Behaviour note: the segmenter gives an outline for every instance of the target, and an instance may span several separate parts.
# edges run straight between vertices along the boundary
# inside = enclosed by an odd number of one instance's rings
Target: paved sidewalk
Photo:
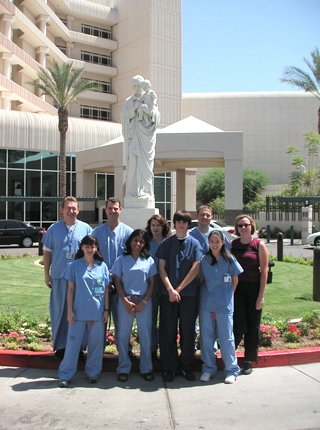
[[[121,429],[165,430],[170,429],[189,430],[198,429],[211,430],[217,428],[224,430],[260,429],[291,430],[320,429],[320,363],[307,364],[281,367],[255,368],[251,376],[240,376],[233,385],[223,384],[224,374],[220,370],[214,379],[207,384],[199,382],[200,372],[196,374],[197,382],[188,382],[180,376],[166,386],[158,372],[154,382],[148,383],[136,372],[131,374],[127,384],[117,383],[115,372],[103,372],[97,385],[91,385],[86,381],[84,373],[79,370],[68,389],[57,388],[57,371],[49,369],[38,369],[7,367],[0,367],[0,429],[14,430],[35,429],[67,430],[80,429]]]

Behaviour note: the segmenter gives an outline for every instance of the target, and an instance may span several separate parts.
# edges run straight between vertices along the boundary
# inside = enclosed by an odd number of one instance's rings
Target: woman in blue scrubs
[[[87,338],[87,356],[85,368],[89,383],[96,383],[99,375],[102,369],[105,333],[105,325],[109,316],[109,296],[108,285],[110,280],[109,271],[98,248],[98,241],[93,235],[87,235],[82,240],[74,261],[67,266],[62,276],[68,281],[67,303],[68,309],[67,317],[69,324],[68,330],[67,343],[64,357],[59,367],[58,373],[60,380],[58,385],[62,388],[68,387],[68,383],[76,372],[79,353],[83,337]]]
[[[126,382],[131,369],[132,364],[128,354],[128,343],[130,339],[134,318],[136,319],[140,344],[140,374],[147,381],[154,381],[154,376],[152,372],[151,344],[152,307],[151,298],[154,287],[154,277],[157,272],[156,266],[153,259],[149,253],[149,242],[147,234],[145,230],[135,229],[126,241],[126,249],[123,255],[118,257],[110,270],[115,278],[115,285],[119,295],[118,308],[118,362],[117,373],[119,382]]]
[[[237,361],[233,331],[233,320],[234,292],[236,288],[238,280],[238,275],[244,271],[238,262],[229,252],[225,247],[223,234],[218,230],[214,230],[208,235],[209,245],[209,250],[203,257],[200,264],[200,277],[206,281],[201,286],[200,317],[200,341],[201,345],[202,373],[199,381],[208,382],[217,371],[216,356],[214,352],[213,345],[218,337],[223,361],[224,361],[226,377],[224,383],[229,384],[234,383],[240,371]]]

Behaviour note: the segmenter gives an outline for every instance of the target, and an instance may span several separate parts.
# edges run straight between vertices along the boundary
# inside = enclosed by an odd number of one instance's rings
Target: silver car
[[[311,234],[307,237],[307,243],[312,246],[320,247],[320,232],[316,232]]]

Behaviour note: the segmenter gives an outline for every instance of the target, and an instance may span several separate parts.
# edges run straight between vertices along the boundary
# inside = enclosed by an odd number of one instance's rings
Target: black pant
[[[255,309],[257,297],[258,297],[260,286],[260,282],[239,282],[234,297],[234,327],[235,345],[237,349],[244,334],[244,344],[245,352],[244,357],[245,361],[253,361],[257,362],[258,354],[261,316],[262,310],[257,310]]]
[[[198,300],[197,296],[181,296],[181,302],[170,302],[168,296],[162,295],[160,305],[160,324],[159,328],[160,342],[160,352],[162,367],[166,371],[192,370],[192,365],[194,358],[194,337],[195,323],[198,311]],[[181,354],[178,358],[177,343],[178,326],[179,328]]]

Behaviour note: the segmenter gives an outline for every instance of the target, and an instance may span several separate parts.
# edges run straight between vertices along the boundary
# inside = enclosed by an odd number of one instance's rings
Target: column
[[[48,21],[49,23],[50,17],[47,15],[39,15],[37,18],[36,23],[37,21],[37,25],[40,31],[46,36],[46,30]]]
[[[196,210],[196,175],[197,169],[190,168],[188,169],[178,169],[176,172],[176,210],[185,210],[193,212]]]
[[[301,235],[302,241],[302,245],[306,245],[307,243],[307,236],[312,233],[312,226],[313,208],[311,204],[310,206],[308,206],[302,207],[302,230]]]
[[[8,52],[2,52],[0,55],[1,65],[1,69],[3,76],[4,76],[8,79],[11,79],[11,61],[13,58],[13,54],[12,54]]]
[[[3,32],[4,36],[8,38],[11,42],[12,38],[12,24],[15,20],[15,17],[11,15],[6,14],[2,14],[0,18],[0,22],[2,22],[3,26]]]
[[[242,160],[235,160],[225,159],[225,223],[228,224],[233,225],[235,217],[240,214],[243,210],[243,181]]]

